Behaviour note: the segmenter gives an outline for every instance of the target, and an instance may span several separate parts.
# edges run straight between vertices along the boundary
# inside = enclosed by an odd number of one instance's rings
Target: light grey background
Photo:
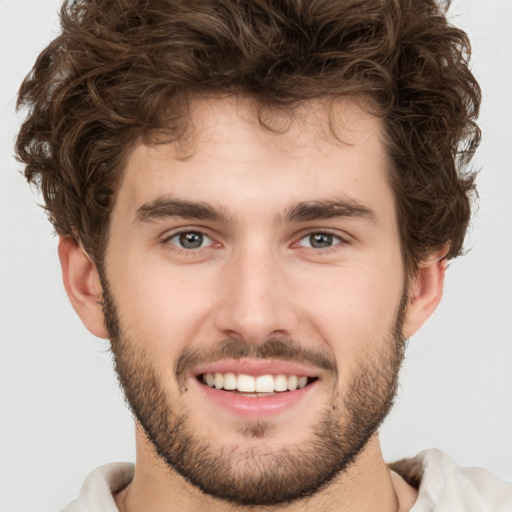
[[[108,462],[134,459],[132,424],[113,374],[107,344],[89,335],[68,304],[61,281],[55,240],[42,210],[35,206],[39,199],[19,175],[20,166],[12,157],[12,146],[19,120],[13,112],[17,87],[40,51],[57,31],[57,10],[61,0],[0,0],[0,372],[0,512],[48,512],[58,510],[76,496],[84,476],[95,467]],[[484,97],[481,119],[484,138],[475,163],[481,168],[479,210],[468,241],[469,254],[450,265],[443,304],[421,332],[411,340],[402,376],[398,402],[382,431],[384,453],[389,460],[413,454],[432,445],[444,450],[461,465],[486,466],[503,479],[512,481],[512,175],[511,162],[512,120],[512,0],[458,0],[451,9],[453,22],[469,31],[474,47],[473,68],[483,87]]]

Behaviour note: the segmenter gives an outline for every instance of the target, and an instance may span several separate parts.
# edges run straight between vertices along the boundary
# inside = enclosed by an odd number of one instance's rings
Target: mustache
[[[226,339],[213,346],[206,349],[202,348],[189,347],[185,348],[175,364],[175,373],[178,383],[184,383],[186,377],[194,367],[224,359],[233,359],[237,360],[246,358],[253,359],[266,359],[281,360],[316,367],[330,372],[337,376],[337,367],[334,358],[329,354],[322,351],[302,346],[297,341],[290,338],[270,338],[260,345],[254,345],[238,339]]]

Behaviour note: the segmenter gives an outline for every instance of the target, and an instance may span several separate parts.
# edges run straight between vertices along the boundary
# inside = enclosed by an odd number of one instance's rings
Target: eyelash
[[[172,245],[174,250],[190,254],[214,245],[222,246],[220,243],[215,243],[214,239],[201,229],[183,229],[165,237],[161,242],[165,245]],[[209,239],[213,243],[208,245],[204,247],[192,248],[185,248],[171,242],[174,239],[183,235],[187,235],[188,234],[195,234]]]
[[[334,252],[338,250],[340,246],[344,246],[349,244],[348,240],[340,235],[332,232],[328,230],[323,230],[319,231],[310,231],[301,236],[298,241],[293,244],[294,246],[299,244],[302,240],[310,238],[315,235],[326,235],[333,238],[339,240],[332,245],[328,247],[320,248],[316,248],[311,246],[300,246],[309,251],[312,251],[316,254],[329,254]]]

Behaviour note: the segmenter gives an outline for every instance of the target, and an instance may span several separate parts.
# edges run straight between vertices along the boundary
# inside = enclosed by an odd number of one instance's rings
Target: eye
[[[198,231],[188,231],[184,232],[178,233],[168,238],[166,241],[182,249],[191,250],[198,249],[209,246],[213,244],[213,240],[205,234]]]
[[[339,237],[327,232],[318,232],[314,233],[311,233],[304,237],[300,239],[298,245],[305,247],[317,249],[324,249],[332,247],[339,244],[343,243],[343,240]]]

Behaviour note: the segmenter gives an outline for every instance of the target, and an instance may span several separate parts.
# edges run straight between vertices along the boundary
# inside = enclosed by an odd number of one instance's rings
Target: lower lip
[[[286,411],[298,405],[311,391],[316,386],[317,381],[312,382],[303,388],[292,391],[277,393],[267,396],[258,396],[252,397],[239,394],[232,392],[220,390],[205,385],[196,380],[198,386],[208,399],[238,417],[250,419],[259,419],[277,415]]]

